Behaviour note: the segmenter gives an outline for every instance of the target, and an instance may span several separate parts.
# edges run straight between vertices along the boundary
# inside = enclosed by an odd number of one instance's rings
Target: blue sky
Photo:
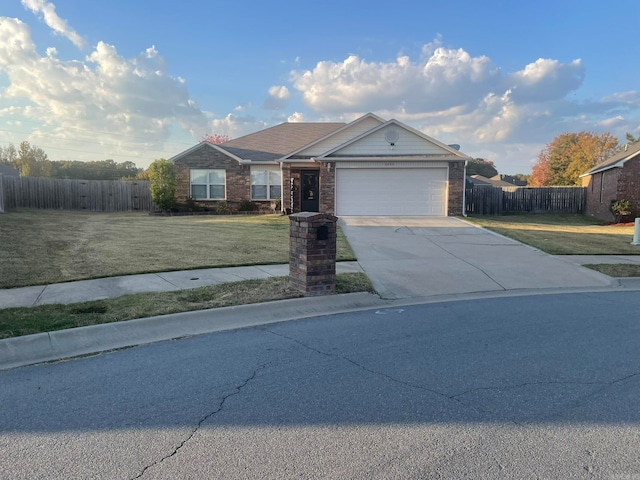
[[[131,160],[141,168],[160,157],[168,158],[197,143],[205,133],[227,134],[233,138],[285,121],[350,121],[370,111],[386,118],[396,118],[444,142],[461,144],[464,153],[494,161],[502,173],[529,173],[541,149],[559,133],[581,131],[610,132],[623,141],[626,132],[640,134],[640,101],[637,26],[640,15],[640,3],[635,0],[592,1],[588,0],[524,1],[316,1],[154,1],[3,0],[0,10],[0,146],[27,140],[44,149],[52,160]]]

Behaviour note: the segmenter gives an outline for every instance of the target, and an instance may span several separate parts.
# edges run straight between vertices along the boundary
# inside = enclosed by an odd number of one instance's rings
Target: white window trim
[[[252,201],[267,201],[280,200],[282,195],[282,172],[279,166],[263,165],[250,166],[250,195]],[[266,172],[267,181],[266,186],[266,198],[255,198],[253,195],[253,189],[254,185],[252,180],[254,172]],[[280,187],[280,193],[272,198],[271,195],[271,186],[276,186]],[[271,183],[271,173],[279,173],[280,179],[278,183]],[[258,185],[265,185],[263,184],[255,184]]]
[[[194,200],[226,200],[226,170],[222,169],[209,169],[201,168],[199,169],[190,169],[190,180],[189,191],[190,197],[194,198]],[[195,183],[195,185],[205,185],[206,187],[207,196],[198,198],[197,199],[192,196],[193,192],[192,188],[194,184],[193,181],[193,171],[202,171],[207,172],[207,180],[209,177],[209,173],[213,171],[223,172],[224,183],[223,184],[224,193],[223,197],[217,198],[219,197],[213,198],[209,196],[211,191],[210,187],[213,185],[221,185],[219,184],[213,184],[208,182],[203,184],[204,183]]]

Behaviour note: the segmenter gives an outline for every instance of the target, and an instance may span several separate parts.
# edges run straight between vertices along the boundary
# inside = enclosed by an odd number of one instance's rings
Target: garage
[[[336,163],[336,215],[341,216],[446,216],[447,183],[448,172],[446,167],[393,168],[383,167],[349,168]]]

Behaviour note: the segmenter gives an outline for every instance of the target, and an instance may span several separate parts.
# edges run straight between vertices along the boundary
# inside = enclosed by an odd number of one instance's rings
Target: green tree
[[[476,175],[480,175],[487,178],[490,178],[498,174],[498,172],[493,161],[488,160],[480,158],[475,158],[469,160],[467,164],[467,176]]]
[[[16,168],[17,151],[12,143],[7,146],[9,147],[0,147],[0,163],[4,163],[7,164],[13,168]]]
[[[628,132],[626,134],[626,140],[629,145],[633,144],[639,141],[640,141],[640,134],[638,137],[634,137],[634,135]]]
[[[149,168],[149,178],[151,182],[151,191],[152,199],[157,206],[162,211],[168,211],[175,205],[176,201],[175,197],[177,188],[177,182],[175,165],[171,161],[161,158],[153,162]]]
[[[118,163],[110,159],[99,161],[75,161],[65,160],[52,162],[54,172],[53,176],[60,178],[92,180],[122,180],[135,179],[140,169],[136,168],[135,164],[129,161]]]
[[[51,162],[48,158],[46,153],[40,148],[32,145],[27,141],[22,141],[18,147],[14,167],[19,170],[21,176],[44,177],[50,177],[53,170]]]
[[[539,155],[538,162],[534,165],[529,183],[536,186],[555,185],[580,185],[579,176],[615,153],[618,147],[618,140],[608,132],[601,135],[590,132],[580,132],[578,133],[564,133],[554,138]]]

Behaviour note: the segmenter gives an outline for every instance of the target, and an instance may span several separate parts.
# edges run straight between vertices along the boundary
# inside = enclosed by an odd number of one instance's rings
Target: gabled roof
[[[521,180],[516,177],[509,175],[501,174],[497,174],[489,179],[495,181],[500,181],[508,184],[512,186],[527,186],[527,182]]]
[[[625,162],[639,155],[640,153],[640,141],[630,145],[626,145],[624,149],[611,157],[602,162],[580,176],[581,177],[591,175],[614,168],[622,168]]]
[[[326,158],[350,145],[355,143],[368,136],[391,125],[395,125],[399,128],[404,129],[423,139],[424,140],[437,146],[449,153],[446,154],[464,159],[470,158],[469,156],[461,152],[456,149],[437,140],[413,128],[394,119],[392,119],[372,129],[367,131],[332,149],[315,158],[321,160]]]
[[[0,175],[15,176],[19,176],[19,171],[13,168],[6,164],[2,163],[0,163]]]
[[[509,187],[518,186],[503,180],[497,175],[493,177],[489,178],[476,174],[468,177],[471,182],[476,186],[484,186],[505,187]]]
[[[315,140],[291,152],[287,155],[282,160],[293,157],[299,153],[309,149],[309,148],[337,135],[346,130],[351,129],[369,119],[373,119],[381,124],[385,123],[385,120],[378,116],[370,112],[347,124],[343,123],[341,127],[330,132],[326,135]]]
[[[275,161],[316,141],[343,127],[345,123],[283,123],[218,145],[223,149],[233,155],[249,161]]]
[[[240,163],[242,162],[242,158],[238,157],[227,151],[223,150],[220,146],[207,141],[204,141],[170,158],[169,161],[174,162],[200,149],[205,148],[212,148],[224,154],[229,156],[234,159]]]

